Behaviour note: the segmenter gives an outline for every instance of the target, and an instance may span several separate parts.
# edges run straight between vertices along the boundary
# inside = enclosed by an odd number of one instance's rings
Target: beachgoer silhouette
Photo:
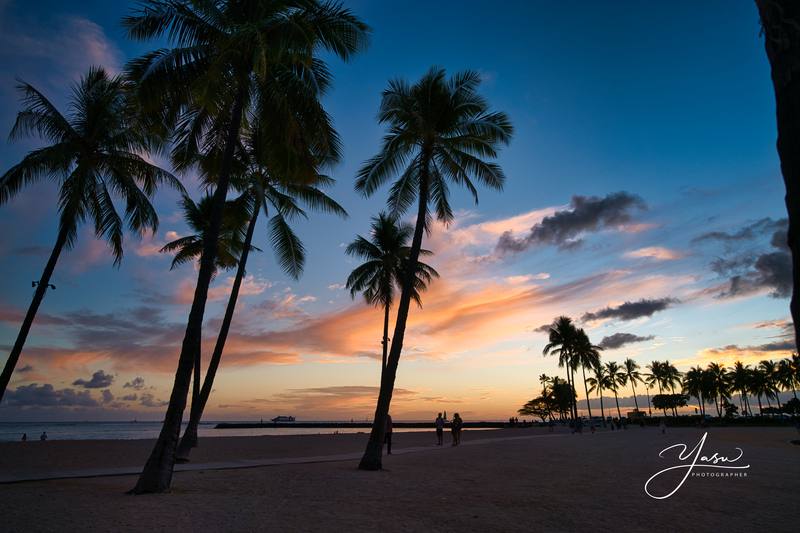
[[[451,426],[452,440],[453,438],[452,446],[457,446],[460,444],[463,421],[460,416],[459,413],[455,413],[452,422]]]
[[[441,413],[437,413],[439,414],[435,420],[435,426],[437,438],[437,445],[442,447],[443,443],[443,431],[445,423]]]
[[[385,430],[385,439],[384,441],[387,445],[387,454],[392,455],[391,447],[392,449],[392,436],[393,424],[391,415],[387,414]]]
[[[21,438],[21,441],[25,442],[26,440],[27,442],[27,434],[25,433],[24,432]]]
[[[48,437],[47,436],[46,432],[43,432],[40,437],[41,442],[42,441],[46,441]]]

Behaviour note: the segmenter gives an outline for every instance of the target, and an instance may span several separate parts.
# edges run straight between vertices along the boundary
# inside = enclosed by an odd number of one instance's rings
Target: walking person
[[[40,441],[46,441],[48,437],[45,430],[45,432],[42,433],[40,437]]]
[[[434,422],[436,431],[437,441],[437,446],[443,446],[443,431],[445,423],[443,416],[442,418],[442,413],[438,413],[438,415]]]
[[[392,432],[393,426],[391,414],[387,414],[385,430],[385,441],[384,441],[387,445],[387,454],[390,455],[392,454]]]
[[[23,433],[22,436],[21,441],[23,442],[27,441],[27,433]]]

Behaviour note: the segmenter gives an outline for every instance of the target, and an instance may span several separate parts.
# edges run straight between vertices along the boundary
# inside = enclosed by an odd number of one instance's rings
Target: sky
[[[257,228],[256,243],[264,252],[252,255],[222,364],[206,414],[208,420],[246,420],[291,413],[301,419],[368,419],[374,411],[380,368],[381,312],[350,296],[342,285],[357,262],[343,252],[357,234],[368,235],[370,218],[385,207],[386,187],[367,200],[353,190],[357,168],[377,151],[383,131],[375,118],[382,91],[393,77],[414,81],[435,64],[452,73],[469,68],[482,74],[481,94],[512,119],[516,135],[497,160],[509,178],[503,193],[482,189],[478,206],[464,191],[452,190],[457,219],[448,227],[436,225],[424,246],[436,252],[429,261],[441,274],[424,296],[423,309],[412,308],[392,406],[394,419],[429,419],[439,411],[460,412],[465,419],[505,419],[539,391],[539,374],[564,375],[554,358],[541,355],[548,338],[542,327],[561,314],[573,317],[604,350],[603,360],[669,360],[681,370],[715,361],[726,364],[784,358],[790,351],[788,295],[791,286],[782,181],[775,147],[774,100],[755,5],[748,1],[507,2],[490,11],[480,2],[404,2],[401,10],[386,2],[346,2],[373,30],[370,47],[347,64],[327,56],[335,84],[324,101],[344,142],[343,161],[330,172],[337,184],[328,191],[350,214],[346,220],[319,213],[294,225],[308,251],[306,271],[298,282],[287,278],[275,263],[263,224]],[[161,420],[170,391],[196,277],[192,264],[170,270],[170,257],[157,251],[166,241],[189,234],[173,191],[162,190],[154,200],[161,222],[155,235],[127,235],[123,264],[115,269],[108,248],[83,226],[76,247],[62,256],[23,353],[0,411],[0,420]],[[0,132],[9,131],[19,107],[15,78],[34,84],[63,110],[74,82],[93,64],[119,73],[127,60],[163,44],[127,41],[118,20],[132,8],[124,2],[27,2],[0,0]],[[56,235],[56,185],[42,182],[27,189],[0,209],[0,362],[10,349]],[[222,272],[212,285],[204,329],[204,355],[213,345],[234,272]],[[4,172],[40,141],[0,142],[0,171]],[[196,199],[200,195],[195,175],[181,176]]]

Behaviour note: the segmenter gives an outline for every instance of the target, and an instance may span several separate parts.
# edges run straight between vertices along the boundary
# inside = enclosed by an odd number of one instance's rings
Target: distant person
[[[455,413],[453,417],[451,428],[452,438],[453,439],[452,446],[457,446],[460,444],[463,421],[460,416],[459,413]]]
[[[435,421],[435,425],[437,440],[437,445],[442,447],[443,443],[443,433],[445,422],[442,416],[442,413],[438,413],[438,415]]]
[[[392,449],[392,439],[393,423],[391,415],[387,414],[385,430],[385,441],[384,441],[387,445],[387,454],[392,455],[391,447]]]
[[[40,441],[46,441],[48,438],[46,431],[42,433],[40,437]]]
[[[22,443],[23,442],[27,441],[27,434],[25,433],[23,433],[21,439]]]

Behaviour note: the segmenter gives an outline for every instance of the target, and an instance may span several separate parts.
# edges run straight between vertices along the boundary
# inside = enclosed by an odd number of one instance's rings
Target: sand
[[[669,429],[665,436],[655,428],[632,428],[627,431],[572,434],[536,429],[465,432],[461,448],[431,446],[421,451],[387,457],[382,472],[358,472],[355,460],[312,464],[298,464],[242,469],[176,473],[171,494],[130,496],[123,493],[135,483],[135,476],[60,480],[0,485],[2,531],[137,530],[162,531],[180,529],[247,531],[607,531],[687,531],[796,531],[800,523],[796,501],[800,488],[800,447],[788,442],[799,437],[793,428],[713,428],[709,432],[704,451],[731,455],[734,447],[743,448],[743,461],[751,465],[746,478],[689,478],[676,494],[662,501],[646,496],[642,486],[651,475],[675,462],[657,457],[662,448],[681,441],[694,447],[704,432],[698,429]],[[84,468],[129,466],[143,462],[153,441],[56,441],[0,444],[0,469],[11,469],[19,475]],[[206,438],[192,456],[195,463],[243,458],[302,457],[362,451],[366,435],[322,435],[318,436]],[[396,449],[432,445],[434,434],[395,434]]]

